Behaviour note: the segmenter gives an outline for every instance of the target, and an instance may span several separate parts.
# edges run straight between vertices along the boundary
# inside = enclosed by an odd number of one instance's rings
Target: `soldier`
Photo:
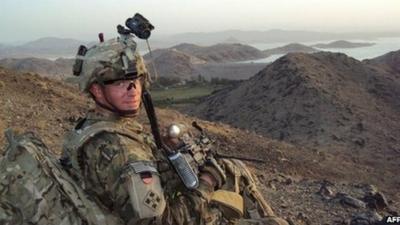
[[[74,69],[78,77],[80,89],[94,100],[96,107],[87,114],[66,137],[61,161],[64,167],[80,186],[101,206],[123,220],[125,224],[183,224],[288,224],[281,219],[276,218],[255,187],[252,178],[243,164],[236,160],[221,160],[223,171],[207,166],[199,171],[199,186],[193,190],[185,189],[174,171],[169,165],[164,155],[157,151],[152,137],[143,132],[143,128],[135,119],[141,107],[142,90],[148,87],[148,76],[142,57],[135,51],[136,45],[131,39],[118,38],[107,41],[94,46],[78,57]],[[222,193],[222,189],[231,189],[236,187],[236,196],[227,191]],[[237,178],[246,177],[240,187]],[[174,149],[176,143],[171,140],[170,145]],[[242,197],[235,198],[239,193],[248,196]],[[250,220],[242,219],[245,214]],[[243,211],[243,205],[247,208]]]

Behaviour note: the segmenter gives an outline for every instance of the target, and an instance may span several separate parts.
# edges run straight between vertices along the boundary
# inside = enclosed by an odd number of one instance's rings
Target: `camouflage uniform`
[[[70,133],[75,133],[97,124],[104,123],[106,120],[108,126],[118,127],[119,131],[112,132],[103,130],[95,131],[95,134],[81,146],[77,148],[74,147],[76,139],[74,134],[67,135],[65,144],[64,161],[67,157],[79,166],[78,172],[71,164],[69,170],[72,176],[75,177],[85,190],[93,196],[97,202],[106,208],[111,212],[124,220],[126,224],[149,224],[153,218],[142,221],[136,221],[133,211],[128,192],[126,189],[125,180],[121,177],[121,173],[126,165],[140,161],[152,163],[154,165],[163,165],[164,172],[171,178],[172,170],[166,166],[164,157],[157,152],[151,137],[144,133],[140,124],[130,118],[119,117],[112,113],[102,112],[90,112],[85,119],[80,122],[75,130]],[[178,186],[174,193],[165,193],[170,204],[164,213],[162,218],[157,218],[164,221],[160,224],[190,224],[196,220],[192,215],[195,210],[200,215],[200,210],[205,212],[207,210],[198,208],[193,202],[204,205],[205,201],[196,193],[185,193],[185,196],[178,194],[179,187]],[[164,185],[172,180],[164,180]],[[214,214],[219,213],[219,211],[214,211]],[[218,224],[216,223],[204,223],[207,224]],[[144,201],[139,204],[146,204]],[[185,190],[181,187],[181,191]],[[156,223],[161,221],[153,221]]]

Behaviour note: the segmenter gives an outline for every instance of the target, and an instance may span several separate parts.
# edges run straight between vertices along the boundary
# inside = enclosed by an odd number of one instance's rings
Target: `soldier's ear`
[[[99,100],[104,98],[103,90],[101,86],[99,85],[101,84],[94,83],[90,86],[89,90],[90,94],[96,99]]]

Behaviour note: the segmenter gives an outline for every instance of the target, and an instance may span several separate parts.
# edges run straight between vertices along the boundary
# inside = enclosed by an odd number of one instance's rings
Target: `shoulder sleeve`
[[[82,147],[79,159],[83,177],[85,181],[85,189],[92,193],[106,206],[113,209],[119,208],[120,209],[128,207],[130,206],[126,203],[129,196],[121,184],[120,176],[122,169],[127,163],[142,160],[148,161],[152,159],[151,151],[148,150],[144,143],[141,143],[115,133],[102,132],[92,138]]]

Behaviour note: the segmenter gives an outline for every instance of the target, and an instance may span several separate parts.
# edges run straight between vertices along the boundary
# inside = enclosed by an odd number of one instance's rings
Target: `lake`
[[[391,51],[395,51],[400,50],[400,37],[395,37],[391,38],[380,38],[372,40],[371,39],[365,40],[359,40],[361,39],[353,40],[346,40],[352,42],[366,42],[371,43],[372,41],[376,45],[365,47],[341,49],[343,48],[327,49],[318,49],[324,51],[336,52],[340,52],[359,60],[368,59],[380,56],[387,53]],[[265,50],[283,46],[290,43],[255,43],[250,45],[261,50]],[[273,55],[269,57],[261,59],[241,62],[242,63],[256,62],[261,63],[267,63],[272,62],[284,55]],[[330,40],[328,41],[321,41],[305,42],[301,42],[301,44],[308,45],[313,45],[319,43],[329,43],[337,40]]]

